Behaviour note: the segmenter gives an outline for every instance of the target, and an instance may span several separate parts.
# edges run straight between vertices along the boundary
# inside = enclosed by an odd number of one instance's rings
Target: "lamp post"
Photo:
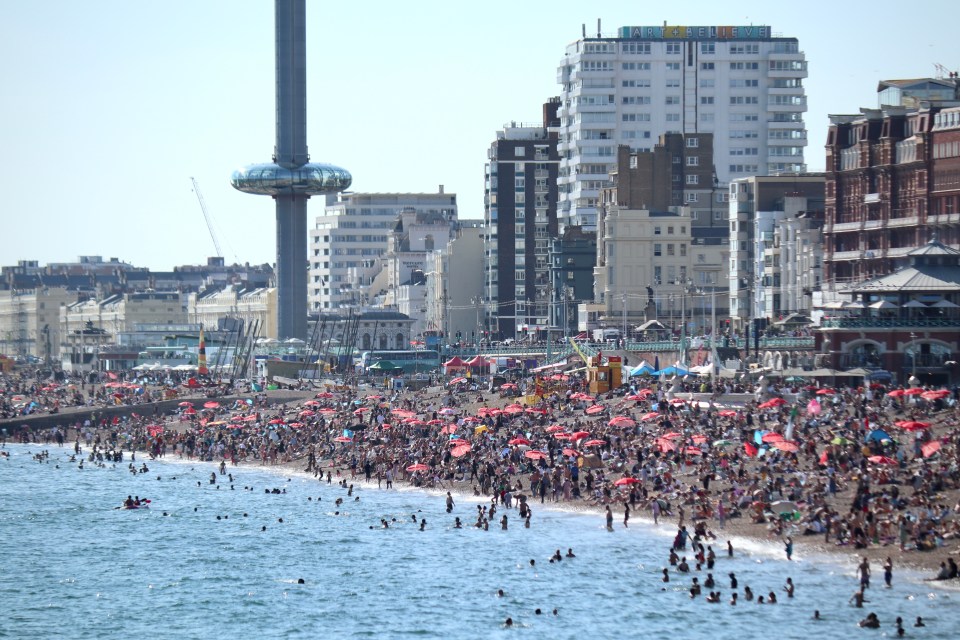
[[[475,345],[478,345],[480,340],[481,332],[480,314],[481,306],[485,304],[485,299],[481,296],[476,296],[471,298],[471,303],[475,305],[476,311],[476,322]]]
[[[918,353],[917,352],[917,346],[915,343],[917,336],[914,332],[910,332],[911,346],[912,374],[908,384],[914,387],[919,386],[919,381],[916,376],[917,360]]]

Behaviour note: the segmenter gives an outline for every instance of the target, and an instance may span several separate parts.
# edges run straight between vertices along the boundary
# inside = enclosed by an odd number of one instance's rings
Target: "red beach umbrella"
[[[782,451],[789,452],[795,452],[799,451],[799,447],[796,443],[784,440],[780,441],[773,442],[774,447]]]
[[[923,457],[930,457],[940,450],[941,446],[941,442],[938,440],[934,440],[927,443],[922,446],[921,450]]]

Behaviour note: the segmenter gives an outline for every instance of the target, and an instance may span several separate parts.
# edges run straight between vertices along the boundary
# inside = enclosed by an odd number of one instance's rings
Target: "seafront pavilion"
[[[348,188],[352,181],[351,173],[336,166],[309,162],[306,140],[306,23],[305,0],[275,0],[276,91],[276,143],[273,162],[248,166],[233,173],[231,183],[237,189],[246,193],[272,196],[276,202],[277,264],[277,325],[279,339],[305,339],[307,335],[307,201],[310,196],[339,192]]]

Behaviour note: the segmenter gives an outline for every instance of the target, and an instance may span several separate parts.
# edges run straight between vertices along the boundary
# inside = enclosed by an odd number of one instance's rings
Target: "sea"
[[[149,471],[131,473],[128,452],[123,463],[101,466],[69,460],[73,449],[17,444],[3,447],[10,454],[0,459],[0,606],[0,638],[502,638],[657,638],[712,639],[841,637],[850,634],[896,638],[895,617],[903,617],[907,637],[955,638],[960,620],[960,592],[896,567],[892,589],[883,588],[882,570],[876,566],[864,609],[847,603],[857,587],[854,560],[826,555],[805,555],[802,549],[788,562],[781,543],[733,539],[734,555],[728,558],[723,530],[712,544],[719,558],[712,572],[722,597],[719,605],[688,597],[692,574],[705,582],[707,571],[682,575],[670,570],[671,582],[661,581],[676,526],[633,518],[625,529],[620,512],[610,533],[601,513],[565,510],[534,502],[530,529],[524,527],[515,510],[499,510],[488,531],[475,528],[478,498],[456,496],[453,513],[446,513],[444,493],[401,488],[384,490],[355,481],[353,491],[305,475],[252,466],[229,467],[233,482],[210,463],[136,456],[135,468]],[[779,603],[761,605],[741,600],[747,584],[758,595],[776,591]],[[149,509],[118,509],[128,494],[150,499]],[[872,610],[882,620],[880,630],[860,630],[857,622]],[[731,607],[730,572],[737,575],[741,602]],[[570,549],[576,557],[550,563],[552,554]],[[789,576],[797,587],[792,599],[781,589]],[[50,457],[40,463],[34,456],[45,449]],[[505,511],[509,528],[502,530],[499,519]],[[918,615],[927,626],[912,627]],[[458,515],[465,528],[452,527]]]

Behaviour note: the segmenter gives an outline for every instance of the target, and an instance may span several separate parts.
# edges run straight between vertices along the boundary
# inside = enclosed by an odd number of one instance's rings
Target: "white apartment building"
[[[456,195],[444,193],[442,184],[436,193],[342,193],[328,199],[324,214],[316,218],[314,228],[310,230],[308,297],[308,307],[311,312],[334,312],[340,308],[368,304],[372,301],[361,299],[362,289],[369,286],[380,269],[375,268],[378,259],[390,250],[390,243],[397,219],[402,210],[411,207],[419,212],[441,215],[451,221],[457,220]]]
[[[770,26],[710,27],[622,27],[616,37],[582,38],[570,44],[558,68],[557,78],[562,87],[559,115],[559,217],[562,223],[594,228],[600,190],[607,185],[609,171],[616,166],[618,144],[649,151],[663,133],[713,133],[714,161],[718,183],[725,184],[737,177],[805,171],[804,151],[807,141],[803,115],[807,108],[803,80],[807,75],[807,65],[797,39],[776,36]]]
[[[811,245],[820,242],[824,205],[825,174],[803,174],[791,176],[758,176],[734,180],[731,184],[729,209],[730,237],[728,292],[730,314],[735,326],[742,329],[752,318],[766,318],[776,321],[780,315],[796,311],[808,312],[813,290],[819,285],[823,251]]]

